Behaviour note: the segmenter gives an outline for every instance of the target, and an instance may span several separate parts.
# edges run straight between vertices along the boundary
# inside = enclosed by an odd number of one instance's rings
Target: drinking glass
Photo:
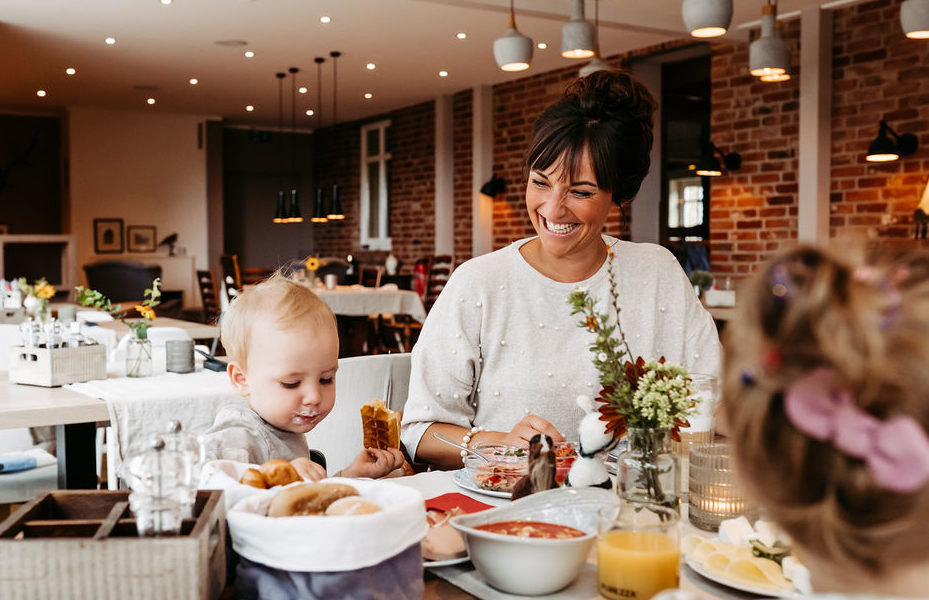
[[[715,412],[719,402],[719,389],[718,376],[698,373],[690,373],[690,379],[695,392],[690,398],[695,404],[693,412],[688,418],[689,426],[680,428],[679,433],[680,441],[672,441],[671,445],[672,451],[676,453],[680,459],[679,480],[680,488],[683,492],[681,500],[685,500],[688,492],[688,484],[690,463],[689,458],[690,451],[693,446],[712,443],[714,439]]]
[[[749,504],[739,483],[731,461],[731,447],[726,444],[710,444],[691,447],[688,489],[688,514],[691,524],[701,529],[709,531],[717,531],[722,521],[744,515],[752,521],[757,514]]]
[[[680,517],[676,511],[658,505],[626,502],[620,509],[609,507],[600,510],[600,532],[597,545],[598,570],[598,593],[610,600],[625,600],[629,598],[648,600],[663,590],[678,588],[680,576]]]

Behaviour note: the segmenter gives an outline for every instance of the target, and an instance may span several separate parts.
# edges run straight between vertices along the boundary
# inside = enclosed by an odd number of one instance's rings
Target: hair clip
[[[816,440],[829,442],[843,454],[862,460],[869,468],[877,485],[884,489],[900,493],[916,492],[929,481],[929,435],[912,416],[897,416],[883,421],[856,406],[851,392],[838,386],[838,375],[832,368],[820,367],[807,373],[793,382],[785,392],[784,407],[787,417],[796,428]]]
[[[747,370],[742,371],[740,376],[742,385],[746,387],[754,387],[757,382],[754,373]]]
[[[792,283],[786,265],[782,262],[773,265],[770,275],[769,282],[771,286],[771,293],[778,299],[782,301],[788,298],[792,291]]]
[[[862,265],[854,269],[852,273],[853,280],[878,287],[886,294],[889,300],[888,305],[884,312],[881,323],[881,329],[885,331],[891,327],[899,315],[902,303],[902,294],[896,285],[910,276],[910,269],[905,264],[897,267],[886,277],[882,276],[880,271],[869,265]]]

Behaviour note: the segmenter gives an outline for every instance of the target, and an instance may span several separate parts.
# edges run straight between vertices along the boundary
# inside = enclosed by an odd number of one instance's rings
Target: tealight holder
[[[753,520],[754,508],[747,503],[744,493],[739,483],[731,461],[731,447],[726,444],[693,445],[689,456],[688,512],[689,520],[694,526],[707,531],[717,531],[722,521],[744,515]]]

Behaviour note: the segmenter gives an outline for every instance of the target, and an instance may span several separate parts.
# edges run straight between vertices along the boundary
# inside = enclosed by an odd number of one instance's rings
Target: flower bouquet
[[[43,278],[35,281],[30,285],[25,277],[20,277],[17,281],[18,287],[26,296],[23,303],[29,315],[33,317],[38,321],[43,321],[47,319],[48,315],[48,301],[56,295],[56,289]]]
[[[326,262],[315,256],[310,256],[305,259],[305,265],[307,280],[311,287],[315,287],[317,279],[317,272],[319,268],[326,265]]]

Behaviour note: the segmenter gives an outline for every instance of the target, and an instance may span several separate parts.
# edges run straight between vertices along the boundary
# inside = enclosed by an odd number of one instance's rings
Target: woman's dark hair
[[[580,168],[584,149],[588,147],[599,188],[613,192],[613,201],[618,205],[634,197],[650,167],[650,153],[653,141],[652,120],[655,103],[650,91],[627,72],[599,71],[577,80],[568,87],[563,98],[546,109],[534,124],[533,139],[526,156],[526,165],[529,170],[545,170],[563,158],[573,181]]]

